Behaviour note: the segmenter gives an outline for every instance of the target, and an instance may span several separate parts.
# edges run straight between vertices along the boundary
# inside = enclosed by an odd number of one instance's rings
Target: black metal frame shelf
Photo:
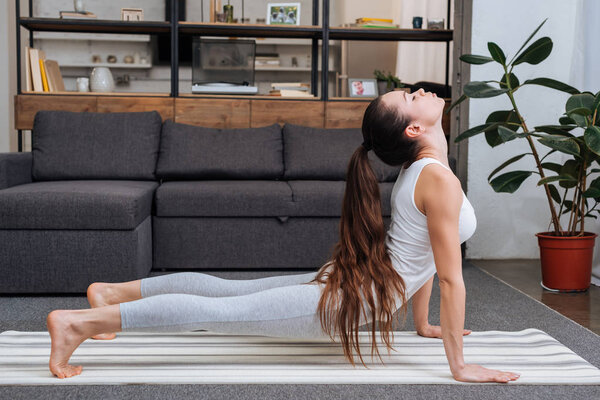
[[[22,94],[21,79],[21,48],[20,27],[26,28],[29,32],[29,46],[33,48],[33,31],[44,31],[138,34],[170,34],[171,44],[171,86],[170,97],[183,97],[189,94],[179,95],[179,63],[178,44],[180,35],[193,35],[235,37],[262,37],[299,39],[304,38],[311,39],[311,91],[320,102],[329,100],[328,90],[329,74],[329,40],[398,41],[421,41],[446,42],[445,83],[448,87],[449,63],[449,42],[453,40],[453,30],[350,28],[329,26],[330,0],[321,0],[322,8],[321,26],[319,26],[319,0],[313,0],[311,25],[301,26],[213,23],[182,21],[177,20],[179,1],[171,1],[170,21],[152,21],[84,20],[32,17],[32,0],[28,1],[28,17],[21,17],[20,0],[15,0],[16,7],[17,79],[17,94]],[[321,43],[321,95],[317,98],[319,71],[318,64],[319,48],[319,39]],[[449,28],[451,0],[447,0],[447,25]],[[18,130],[18,140],[19,152],[22,148],[22,131]],[[166,96],[162,92],[155,95]],[[145,93],[144,96],[153,95]]]

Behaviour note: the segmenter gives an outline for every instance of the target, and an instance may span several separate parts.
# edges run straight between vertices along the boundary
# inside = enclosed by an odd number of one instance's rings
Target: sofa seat
[[[340,217],[346,181],[308,180],[290,180],[286,182],[291,186],[294,205],[293,213],[289,216],[324,217]],[[390,198],[394,182],[379,182],[383,216],[389,216],[391,212]]]
[[[289,216],[293,212],[292,191],[290,187],[285,181],[271,180],[201,180],[199,181],[177,181],[163,182],[158,188],[155,195],[156,215],[162,217],[199,217],[216,216],[220,217],[243,216],[247,217],[256,216],[262,217],[271,216]]]
[[[110,180],[63,180],[59,181],[41,181],[23,184],[0,190],[0,229],[104,229],[127,230],[135,229],[140,223],[150,216],[154,191],[159,183],[154,181]]]

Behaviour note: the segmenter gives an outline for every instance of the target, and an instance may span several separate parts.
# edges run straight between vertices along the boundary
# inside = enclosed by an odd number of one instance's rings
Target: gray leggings
[[[235,280],[225,279],[198,272],[183,272],[145,278],[141,280],[141,299],[120,304],[121,324],[121,331],[178,332],[205,330],[220,333],[298,338],[321,338],[330,337],[322,330],[317,307],[324,284],[301,284],[308,282],[316,276],[317,271],[301,274],[275,276],[246,280]],[[366,321],[362,315],[360,326],[370,322],[370,316]],[[338,340],[337,333],[334,337]]]

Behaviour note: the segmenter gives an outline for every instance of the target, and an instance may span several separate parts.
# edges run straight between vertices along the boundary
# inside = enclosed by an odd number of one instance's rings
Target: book
[[[26,88],[28,92],[33,91],[33,85],[31,73],[30,47],[26,45],[25,50],[25,66],[26,84]]]
[[[55,60],[44,60],[44,65],[48,81],[49,89],[51,91],[65,91],[64,81],[57,61]]]
[[[275,83],[274,81],[271,85],[272,87],[277,86],[286,86],[295,87],[306,86],[310,87],[309,83],[293,82]]]
[[[42,81],[43,86],[43,90],[44,92],[48,92],[49,90],[48,84],[47,77],[45,72],[44,61],[43,59],[39,59],[40,68]]]
[[[373,23],[366,23],[364,24],[348,24],[349,27],[370,28],[378,28],[393,29],[397,29],[400,27],[399,26],[395,24],[389,25],[385,24]]]
[[[43,91],[43,86],[40,67],[39,61],[40,57],[40,53],[38,49],[34,48],[30,48],[30,64],[32,77],[33,87],[33,91]]]
[[[271,90],[269,91],[269,95],[273,96],[290,97],[314,97],[314,95],[313,94],[298,90],[292,90],[282,89],[280,90]]]
[[[61,19],[82,19],[97,18],[96,14],[86,11],[81,12],[75,11],[60,11],[59,14]]]
[[[394,20],[390,19],[374,18],[362,17],[364,18],[358,18],[356,19],[356,23],[360,23],[377,22],[388,23],[392,24]]]

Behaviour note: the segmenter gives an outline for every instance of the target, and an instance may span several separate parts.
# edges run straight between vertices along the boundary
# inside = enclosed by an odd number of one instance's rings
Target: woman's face
[[[387,93],[382,96],[385,103],[394,107],[398,108],[400,113],[409,117],[409,120],[426,127],[433,126],[440,122],[445,104],[445,100],[430,92],[425,92],[422,88],[417,91],[409,94],[403,91],[392,91]]]

